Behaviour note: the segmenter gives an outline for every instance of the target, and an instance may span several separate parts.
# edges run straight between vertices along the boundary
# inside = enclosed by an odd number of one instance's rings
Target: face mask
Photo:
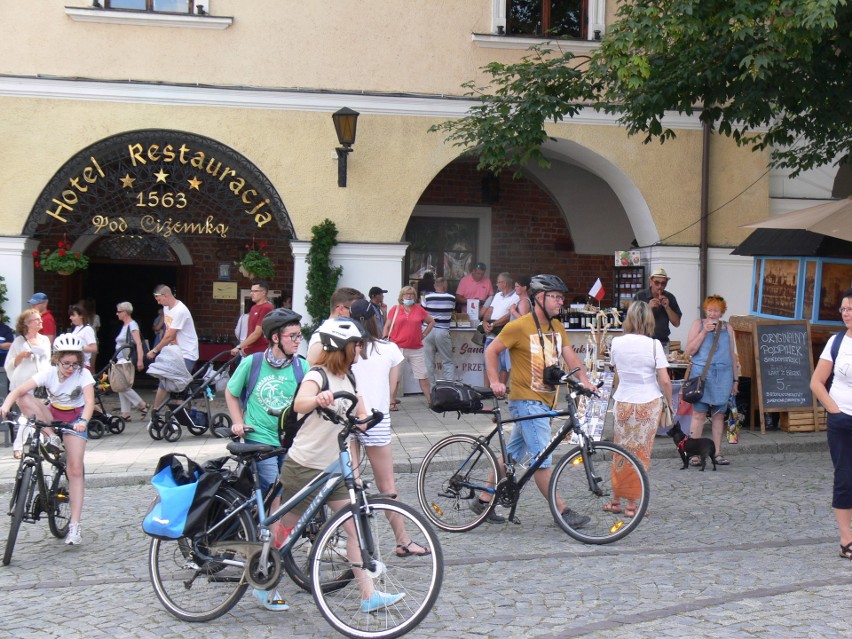
[[[405,306],[411,306],[414,304],[415,300],[411,299],[405,299],[404,298],[403,303]]]

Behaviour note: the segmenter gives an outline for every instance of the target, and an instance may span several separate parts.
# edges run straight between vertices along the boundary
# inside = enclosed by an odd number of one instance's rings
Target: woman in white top
[[[90,372],[82,367],[83,357],[83,343],[77,336],[66,334],[57,337],[53,346],[52,365],[12,391],[0,407],[0,416],[5,417],[16,401],[24,415],[36,415],[37,419],[46,422],[57,420],[71,424],[71,430],[65,430],[63,442],[66,453],[69,488],[70,515],[69,528],[65,541],[66,545],[76,545],[82,542],[80,524],[84,494],[84,456],[87,439],[87,424],[94,411],[94,380]],[[45,387],[50,403],[49,407],[28,393],[39,386]],[[53,429],[45,429],[46,435],[54,435]]]
[[[840,309],[841,318],[846,332],[831,337],[821,355],[811,381],[810,387],[816,398],[827,411],[827,438],[831,457],[834,467],[834,479],[832,505],[840,535],[840,557],[852,560],[852,287],[844,292]],[[834,376],[829,391],[825,385],[832,372]],[[836,353],[836,359],[831,358],[833,349]],[[839,346],[834,342],[841,340]]]
[[[396,387],[404,360],[402,353],[397,345],[392,342],[381,340],[375,317],[375,310],[368,300],[353,301],[350,311],[352,318],[358,320],[367,331],[362,350],[352,366],[359,392],[363,397],[368,408],[381,411],[385,417],[381,422],[351,441],[350,448],[353,459],[360,460],[360,445],[364,446],[372,469],[377,488],[382,494],[397,494],[394,476],[393,457],[391,442],[390,389]],[[396,553],[400,557],[430,555],[432,550],[412,540],[400,518],[389,519],[393,528],[397,544]]]
[[[614,441],[636,455],[648,471],[655,437],[664,403],[672,407],[672,384],[667,370],[668,362],[661,343],[653,337],[656,321],[648,304],[642,301],[634,301],[628,309],[623,328],[624,334],[613,339],[611,347],[611,358],[618,375],[618,385],[613,395],[615,424]],[[638,495],[634,496],[630,477],[623,477],[613,469],[613,499],[604,506],[605,510],[618,513],[623,511],[627,517],[634,516]]]
[[[116,305],[116,315],[123,324],[116,338],[115,344],[116,354],[123,348],[125,349],[119,354],[118,362],[135,362],[136,371],[141,372],[144,368],[144,352],[138,324],[132,318],[133,307],[131,303],[125,301]],[[131,388],[126,391],[118,393],[120,402],[120,409],[121,417],[126,421],[130,421],[132,417],[130,410],[133,405],[139,410],[143,419],[147,416],[148,404],[140,397],[136,391]],[[130,349],[124,348],[130,345]]]
[[[94,330],[88,322],[88,317],[85,309],[78,305],[73,305],[69,307],[69,317],[73,326],[71,333],[79,338],[83,344],[83,366],[91,372],[93,372],[92,355],[96,355],[98,351],[97,338]]]
[[[10,390],[14,389],[29,380],[37,373],[50,367],[51,344],[48,337],[39,333],[42,323],[40,312],[35,309],[27,309],[20,314],[17,320],[15,329],[18,335],[13,341],[7,355],[4,367],[9,380]],[[22,456],[23,445],[28,429],[20,428],[16,435],[13,446],[14,457],[19,460]]]

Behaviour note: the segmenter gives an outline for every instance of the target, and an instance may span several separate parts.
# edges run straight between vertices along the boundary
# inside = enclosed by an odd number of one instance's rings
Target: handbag
[[[214,497],[224,479],[221,472],[206,472],[195,462],[183,454],[173,453],[161,457],[151,482],[159,495],[143,519],[142,528],[145,533],[155,538],[174,539],[192,535],[203,530],[207,515]],[[181,459],[186,459],[186,467]]]
[[[116,392],[124,392],[131,389],[135,380],[135,365],[129,362],[116,363],[111,361],[108,373],[108,378],[111,389]]]
[[[683,384],[681,397],[683,401],[693,404],[701,400],[704,394],[705,384],[706,377],[720,336],[722,322],[719,321],[716,327],[714,339],[707,361],[704,366],[700,376],[689,379]]]
[[[667,430],[671,428],[674,422],[673,416],[671,408],[665,398],[662,398],[663,406],[660,416],[658,426],[659,428]]]

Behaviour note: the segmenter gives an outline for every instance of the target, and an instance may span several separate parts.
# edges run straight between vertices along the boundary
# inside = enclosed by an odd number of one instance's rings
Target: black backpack
[[[460,382],[438,380],[432,390],[430,408],[435,412],[441,413],[448,412],[456,412],[460,414],[475,413],[483,408],[480,394],[472,387]]]

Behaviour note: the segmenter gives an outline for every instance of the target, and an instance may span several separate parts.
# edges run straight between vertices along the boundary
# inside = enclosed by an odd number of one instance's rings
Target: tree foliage
[[[303,333],[307,338],[328,315],[331,296],[336,289],[340,277],[343,271],[343,266],[332,266],[330,255],[332,250],[338,243],[337,238],[338,232],[335,223],[328,219],[311,228],[312,235],[311,244],[307,256],[308,267],[307,276],[307,296],[305,301],[306,307],[312,319],[312,324],[303,327]]]
[[[433,128],[447,132],[449,142],[474,149],[480,158],[480,168],[502,169],[532,160],[547,164],[539,149],[546,138],[544,125],[575,115],[583,105],[616,114],[630,134],[644,134],[644,142],[674,138],[675,133],[663,125],[666,111],[698,116],[715,130],[757,150],[772,148],[771,164],[791,169],[793,174],[849,155],[852,117],[852,11],[848,0],[631,0],[620,5],[618,19],[591,58],[582,60],[569,54],[537,49],[517,64],[492,63],[484,68],[491,78],[490,87],[466,86],[469,95],[479,95],[481,102],[465,117]]]

